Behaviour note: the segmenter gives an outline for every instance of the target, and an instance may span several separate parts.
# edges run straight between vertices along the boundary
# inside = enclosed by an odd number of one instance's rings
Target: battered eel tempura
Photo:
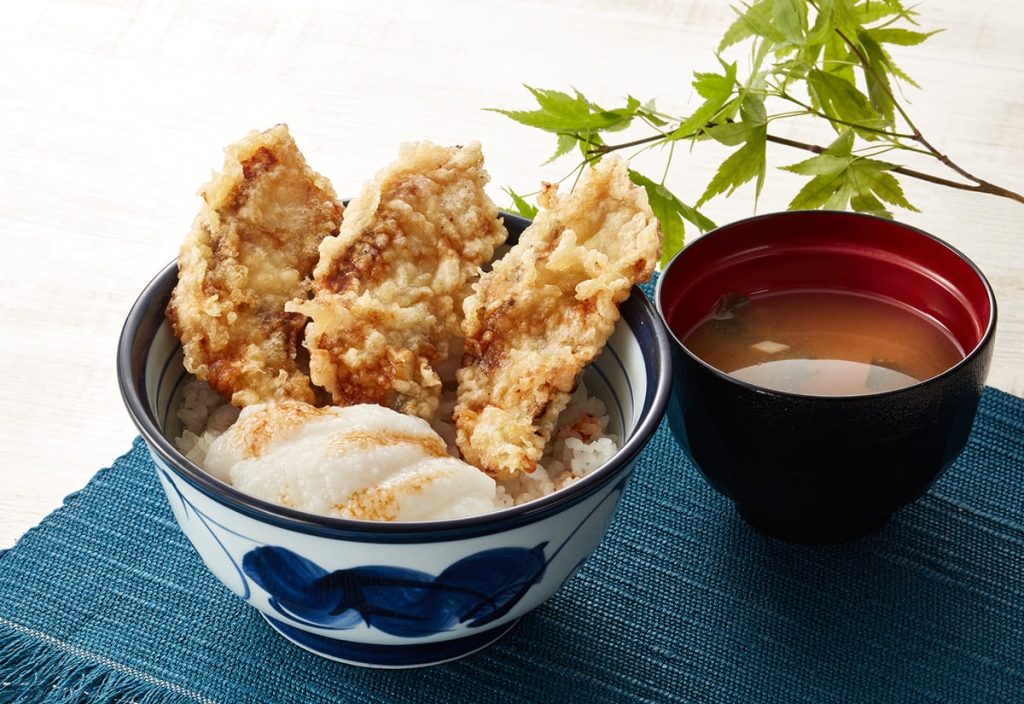
[[[295,301],[286,309],[310,316],[305,335],[312,381],[329,392],[335,405],[343,406],[369,402],[430,420],[437,407],[442,382],[434,368],[448,357],[450,339],[459,333],[462,302],[469,291],[467,283],[493,255],[494,248],[507,237],[496,206],[484,192],[487,176],[479,143],[449,148],[424,142],[403,144],[398,160],[381,171],[348,206],[340,233],[323,241],[315,273],[315,298]]]
[[[521,235],[519,242],[474,285],[474,292],[465,302],[465,347],[463,365],[458,374],[458,400],[455,413],[458,445],[465,460],[501,480],[535,469],[560,413],[567,405],[581,369],[599,355],[619,317],[618,304],[627,298],[634,283],[649,280],[661,254],[662,232],[643,191],[630,183],[625,161],[608,156],[587,173],[571,194],[561,196],[554,185],[546,184],[538,200],[542,208],[533,224]]]
[[[185,368],[239,406],[282,400],[314,401],[314,391],[295,359],[305,316],[284,310],[285,302],[308,295],[321,239],[338,233],[344,211],[327,179],[310,170],[284,124],[262,133],[255,131],[227,149],[224,167],[201,191],[204,203],[178,255],[179,278],[166,313],[184,348]]]

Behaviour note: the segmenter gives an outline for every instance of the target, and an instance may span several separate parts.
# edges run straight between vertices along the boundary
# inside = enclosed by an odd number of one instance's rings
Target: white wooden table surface
[[[724,0],[566,0],[310,2],[91,1],[49,0],[32,3],[0,2],[0,510],[0,550],[16,539],[128,448],[137,433],[122,405],[115,377],[115,347],[124,316],[142,288],[175,255],[198,207],[197,189],[222,162],[222,148],[254,129],[286,122],[311,165],[331,179],[340,195],[354,195],[366,178],[394,158],[400,141],[425,138],[448,145],[478,138],[484,147],[496,202],[507,204],[502,184],[524,193],[571,170],[569,160],[544,166],[555,140],[481,108],[529,109],[531,102],[522,84],[583,92],[601,104],[613,105],[629,93],[679,115],[693,107],[692,73],[718,69],[713,50],[734,15]],[[926,135],[968,170],[1019,192],[1024,189],[1024,13],[1016,0],[925,0],[918,5],[923,29],[947,28],[921,46],[898,51],[893,58],[922,88],[906,92],[910,112]],[[985,271],[997,291],[1001,318],[990,385],[1024,396],[1024,204],[908,182],[907,195],[922,213],[899,212],[899,218],[955,244]],[[678,159],[668,183],[686,199],[695,200],[723,155],[711,149]],[[720,224],[755,213],[752,195],[747,189],[706,208]],[[757,212],[783,209],[800,183],[771,173]],[[804,157],[794,152],[778,163],[792,163]]]

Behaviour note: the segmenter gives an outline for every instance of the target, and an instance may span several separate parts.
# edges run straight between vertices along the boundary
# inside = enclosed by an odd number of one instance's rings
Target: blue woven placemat
[[[1024,702],[1024,400],[987,388],[968,449],[928,495],[902,511],[876,535],[852,543],[826,547],[798,546],[763,537],[747,527],[684,459],[664,424],[642,457],[609,535],[591,561],[546,605],[524,618],[510,635],[481,653],[447,665],[408,671],[367,670],[322,660],[283,641],[257,615],[210,576],[176,526],[141,440],[5,553],[0,553],[0,702],[90,702],[588,702]]]

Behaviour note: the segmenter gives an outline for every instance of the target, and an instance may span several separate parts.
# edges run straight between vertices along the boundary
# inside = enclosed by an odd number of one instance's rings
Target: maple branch
[[[928,154],[973,183],[965,183],[900,166],[890,169],[893,173],[934,184],[961,190],[997,196],[1024,203],[1024,195],[983,180],[971,174],[934,148],[925,138],[918,133],[912,137],[928,150]],[[665,139],[665,135],[659,134],[617,144],[604,144],[596,145],[587,152],[597,157],[620,150],[654,143]],[[819,145],[794,140],[769,134],[765,138],[770,142],[818,154],[824,153],[827,149]]]
[[[927,148],[932,156],[949,168],[974,183],[966,183],[955,181],[931,174],[900,166],[894,167],[891,171],[898,174],[934,184],[962,190],[998,196],[1024,203],[1024,195],[996,185],[974,176],[954,163],[946,156],[941,154],[922,137],[916,140]],[[801,142],[768,134],[766,139],[771,142],[820,154],[824,152],[825,148],[818,145]]]

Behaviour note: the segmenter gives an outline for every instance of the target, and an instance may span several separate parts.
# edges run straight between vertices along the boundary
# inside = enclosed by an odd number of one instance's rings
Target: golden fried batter
[[[284,124],[264,132],[255,131],[227,149],[224,167],[199,193],[205,201],[178,255],[179,278],[166,312],[184,348],[186,368],[238,406],[281,400],[314,401],[315,395],[307,376],[295,360],[305,316],[284,310],[285,302],[308,294],[321,240],[339,231],[344,211],[328,180],[309,168]]]
[[[465,302],[465,348],[462,368],[458,371],[457,442],[465,460],[499,479],[508,479],[523,471],[534,471],[559,415],[568,403],[580,371],[601,352],[619,317],[618,304],[627,298],[634,283],[648,281],[661,254],[662,232],[643,191],[630,183],[625,161],[610,156],[588,171],[572,193],[560,196],[555,185],[546,184],[538,200],[542,208],[533,224],[521,235],[519,242],[474,285],[474,292]]]
[[[398,159],[379,173],[348,206],[340,233],[323,241],[315,273],[315,298],[293,302],[286,308],[309,316],[304,343],[310,354],[310,372],[313,382],[329,391],[336,406],[372,403],[430,420],[437,407],[441,381],[434,367],[448,357],[450,339],[459,333],[462,302],[469,291],[467,283],[493,255],[494,248],[508,237],[496,207],[483,190],[489,178],[483,167],[483,157],[479,143],[449,148],[424,142],[403,144]]]

